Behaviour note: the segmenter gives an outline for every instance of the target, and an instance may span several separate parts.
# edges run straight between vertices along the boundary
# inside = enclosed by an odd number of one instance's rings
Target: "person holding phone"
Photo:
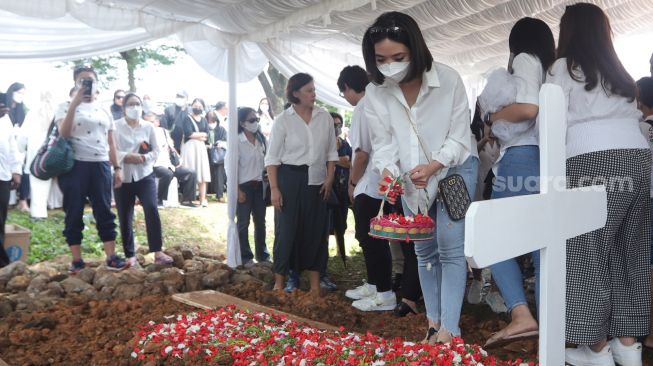
[[[156,181],[153,167],[160,152],[155,130],[152,124],[142,120],[142,100],[135,93],[128,93],[123,100],[124,112],[124,117],[116,121],[115,137],[118,157],[123,171],[123,184],[115,190],[115,198],[124,250],[128,265],[131,267],[139,265],[135,256],[134,236],[133,231],[134,208],[136,197],[140,200],[144,212],[149,250],[155,254],[155,263],[162,264],[171,264],[173,261],[171,257],[162,252],[162,228],[157,206],[157,192]]]
[[[70,141],[74,152],[74,165],[71,171],[58,177],[58,181],[64,197],[65,227],[63,234],[71,250],[73,260],[68,272],[74,275],[86,267],[81,254],[84,224],[83,217],[85,205],[87,198],[91,203],[99,237],[103,241],[107,268],[111,270],[125,269],[126,261],[115,253],[116,224],[114,215],[111,210],[111,189],[120,187],[122,183],[122,175],[114,140],[114,131],[115,127],[112,116],[97,102],[97,86],[98,80],[96,72],[91,67],[79,67],[74,70],[73,75],[76,87],[76,91],[70,102],[61,105],[55,115],[55,122],[58,126],[59,134]],[[113,179],[111,170],[112,166],[114,170]]]

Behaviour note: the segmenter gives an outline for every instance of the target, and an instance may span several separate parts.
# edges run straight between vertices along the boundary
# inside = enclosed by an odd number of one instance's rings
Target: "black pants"
[[[154,175],[159,179],[158,186],[158,191],[157,195],[159,203],[167,199],[168,191],[170,183],[174,177],[177,178],[178,184],[182,193],[182,202],[191,202],[195,197],[196,175],[194,171],[181,167],[176,168],[174,172],[168,168],[159,166],[160,167],[154,167]]]
[[[376,286],[378,292],[385,292],[391,290],[392,275],[392,259],[388,241],[369,236],[369,228],[370,220],[377,215],[382,200],[372,198],[364,194],[359,194],[354,201],[354,214],[356,226],[356,237],[363,251],[367,271],[368,283]],[[388,205],[383,206],[388,208]]]
[[[17,191],[17,195],[19,200],[29,200],[30,198],[31,193],[30,184],[30,175],[28,174],[22,174],[21,181],[21,183]]]
[[[144,212],[148,245],[150,252],[162,251],[162,233],[160,217],[157,208],[155,174],[151,174],[137,182],[123,183],[121,187],[115,190],[114,192],[125,256],[129,258],[135,255],[133,226],[135,198],[138,197]]]
[[[259,262],[268,260],[270,256],[266,246],[265,239],[266,224],[265,222],[266,208],[263,193],[263,184],[260,182],[249,182],[239,185],[239,189],[246,194],[245,202],[238,202],[236,211],[237,215],[237,223],[241,252],[241,258],[244,264],[253,259],[254,255],[251,250],[249,239],[249,232],[250,216],[254,220],[254,235],[256,258]]]
[[[10,192],[10,181],[0,181],[0,268],[8,265],[10,261],[4,249],[5,228],[5,224],[7,217],[8,207]]]
[[[214,193],[218,199],[223,197],[226,185],[226,173],[224,164],[220,164],[218,165],[211,165],[210,168],[211,177],[211,181],[208,188],[208,193]]]
[[[417,258],[415,252],[415,244],[412,242],[401,242],[401,247],[404,258],[404,267],[401,284],[401,289],[402,297],[413,302],[417,302],[422,295],[418,271]]]

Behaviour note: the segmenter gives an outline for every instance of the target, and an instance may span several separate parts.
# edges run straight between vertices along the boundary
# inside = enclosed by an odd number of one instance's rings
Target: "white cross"
[[[566,136],[566,104],[561,88],[551,84],[544,84],[541,89],[539,98],[540,164],[540,194],[530,195],[472,203],[466,215],[465,228],[465,254],[475,268],[481,268],[537,250],[541,251],[539,330],[539,361],[542,366],[564,365],[565,329],[566,239],[601,228],[605,225],[607,217],[607,196],[604,185],[570,190],[565,188]]]

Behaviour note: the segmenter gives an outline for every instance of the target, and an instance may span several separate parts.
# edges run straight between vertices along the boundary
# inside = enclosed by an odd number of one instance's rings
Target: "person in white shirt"
[[[335,169],[335,163],[338,159],[333,120],[327,111],[315,105],[316,94],[312,76],[300,72],[290,78],[286,87],[286,96],[291,105],[276,118],[270,136],[270,145],[265,158],[265,162],[271,187],[271,201],[277,212],[278,224],[275,228],[274,256],[275,290],[283,289],[285,277],[290,269],[300,273],[303,269],[309,272],[311,294],[320,296],[320,272],[328,258],[327,237],[327,214],[326,201],[331,191]]]
[[[346,291],[345,296],[353,300],[352,306],[364,311],[383,311],[392,310],[396,304],[395,294],[392,290],[392,271],[391,254],[388,241],[369,236],[370,220],[377,215],[381,202],[381,196],[377,193],[379,174],[375,167],[370,162],[373,155],[371,140],[371,132],[364,114],[365,89],[369,82],[366,71],[358,66],[347,66],[340,73],[337,84],[343,98],[354,107],[350,132],[351,145],[353,156],[349,178],[348,189],[353,203],[356,237],[362,249],[367,273],[367,282],[360,286]],[[379,303],[362,300],[375,296],[380,298]]]
[[[640,130],[649,143],[650,148],[653,154],[653,77],[644,77],[637,81],[638,91],[638,108],[642,113],[643,120],[640,124]],[[653,348],[653,325],[652,323],[649,334],[644,341],[644,347]],[[653,280],[653,240],[651,240],[651,262],[652,270],[651,274]],[[651,212],[653,218],[653,182],[652,184],[650,194],[651,200]],[[653,306],[651,309],[651,318],[653,318]],[[653,170],[652,168],[651,179],[653,181]]]
[[[162,233],[161,222],[157,207],[157,189],[153,166],[160,152],[153,125],[142,119],[142,100],[135,93],[128,93],[123,100],[123,117],[115,122],[115,138],[118,158],[121,163],[124,181],[121,186],[115,189],[115,197],[124,251],[129,266],[137,266],[133,232],[134,208],[136,197],[140,202],[144,212],[149,250],[155,254],[155,263],[162,264],[171,264],[173,261],[171,257],[162,252]]]
[[[238,109],[238,139],[239,143],[238,152],[238,189],[237,222],[241,252],[241,258],[244,265],[248,267],[253,263],[254,255],[251,250],[249,240],[249,230],[250,216],[254,222],[254,234],[256,258],[257,262],[270,262],[270,256],[265,241],[265,219],[266,211],[265,194],[263,180],[263,174],[265,167],[264,161],[267,144],[265,137],[260,130],[259,119],[254,108],[244,107]]]
[[[9,202],[10,191],[17,188],[20,185],[22,174],[21,175],[22,162],[19,157],[20,156],[12,130],[12,123],[7,114],[9,110],[2,101],[0,103],[0,268],[9,264],[10,260],[4,249],[5,227]]]
[[[402,12],[383,13],[366,32],[363,38],[363,57],[372,82],[366,89],[365,104],[365,116],[372,132],[373,163],[383,177],[397,177],[406,173],[412,182],[405,185],[405,194],[401,197],[405,215],[428,214],[437,222],[435,238],[415,245],[419,275],[429,323],[425,342],[450,342],[453,336],[460,336],[459,322],[466,281],[467,267],[464,251],[464,220],[455,221],[450,218],[442,203],[434,204],[438,180],[452,174],[461,174],[470,195],[475,192],[478,161],[475,145],[471,136],[469,106],[464,86],[460,77],[451,67],[435,62],[414,19]],[[379,183],[380,192],[385,192],[389,183],[382,178]]]
[[[97,101],[97,73],[90,67],[78,67],[73,74],[77,90],[70,103],[63,103],[55,114],[55,121],[58,125],[60,136],[69,139],[74,153],[74,165],[71,171],[58,177],[58,181],[64,196],[65,228],[63,233],[71,250],[73,260],[69,272],[74,275],[86,267],[81,255],[81,245],[84,227],[83,216],[86,198],[91,202],[99,236],[104,244],[107,268],[113,270],[125,269],[125,261],[115,253],[115,245],[116,231],[115,216],[111,210],[111,187],[118,188],[122,183],[122,176],[114,141],[114,122],[112,117]],[[112,180],[111,165],[115,169]]]
[[[499,156],[493,168],[495,176],[491,199],[498,199],[539,193],[539,143],[536,119],[539,112],[539,92],[547,70],[555,58],[555,41],[549,26],[542,20],[526,17],[516,22],[512,28],[509,38],[510,58],[508,68],[516,82],[517,92],[514,103],[486,116],[484,120],[491,127],[493,135],[497,137],[500,148]],[[527,338],[538,337],[538,324],[529,309],[524,290],[522,271],[516,259],[510,259],[491,266],[492,276],[502,295],[512,321],[504,328],[490,337],[484,347],[498,347],[504,344]],[[539,303],[540,252],[536,251],[531,254],[535,273],[535,300]],[[512,129],[512,133],[505,133]]]
[[[635,338],[649,334],[651,225],[650,211],[651,151],[639,128],[641,114],[636,105],[637,88],[634,81],[622,65],[612,43],[612,34],[609,19],[600,7],[585,2],[567,6],[561,19],[557,54],[557,58],[547,75],[547,82],[561,86],[567,103],[566,166],[567,188],[597,185],[605,185],[607,192],[607,220],[603,228],[567,240],[566,297],[566,342],[580,346],[566,349],[565,360],[568,365],[642,365],[642,346]]]

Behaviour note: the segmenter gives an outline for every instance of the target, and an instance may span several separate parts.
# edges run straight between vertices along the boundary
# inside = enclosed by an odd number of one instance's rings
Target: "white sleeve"
[[[54,119],[57,124],[62,120],[64,119],[67,113],[68,107],[70,103],[68,102],[64,102],[58,106],[57,110],[55,113]]]
[[[452,112],[450,122],[449,130],[442,146],[439,151],[432,151],[431,158],[441,163],[447,167],[454,165],[460,162],[461,157],[467,152],[471,153],[471,132],[470,125],[471,121],[468,101],[464,85],[461,78],[457,74],[454,94]]]
[[[389,121],[380,119],[375,109],[373,100],[369,99],[365,105],[363,118],[367,120],[369,129],[371,132],[371,142],[375,153],[371,163],[382,173],[386,168],[394,177],[399,176],[400,172],[398,165],[399,150],[395,139],[393,138]],[[368,91],[366,98],[371,98]]]
[[[265,166],[280,165],[282,164],[281,157],[283,153],[283,149],[286,135],[286,131],[283,119],[285,114],[283,113],[277,117],[273,123],[271,132],[269,138],[269,147],[266,154],[264,161],[265,161]]]
[[[327,158],[327,162],[338,162],[339,158],[337,148],[334,123],[333,119],[330,114],[324,112],[328,117],[328,125],[329,123],[328,131],[327,154],[326,153]]]
[[[571,86],[569,82],[570,78],[567,68],[566,61],[565,57],[560,59],[556,60],[549,70],[546,74],[546,83],[550,83],[561,87],[566,100],[566,104],[569,105],[569,102],[571,90]]]
[[[514,77],[517,83],[517,88],[516,103],[524,103],[536,105],[539,105],[539,91],[542,83],[543,75],[543,70],[540,62],[538,58],[529,54],[521,53],[515,57],[513,63]]]

